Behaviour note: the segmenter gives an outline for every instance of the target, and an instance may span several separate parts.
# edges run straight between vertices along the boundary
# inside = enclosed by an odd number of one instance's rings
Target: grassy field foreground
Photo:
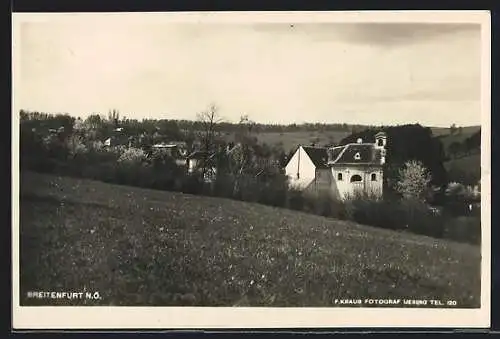
[[[229,200],[142,189],[27,172],[21,174],[20,237],[20,267],[21,305],[60,304],[119,305],[304,306],[332,306],[334,298],[396,298],[456,300],[459,307],[480,307],[480,248],[473,246],[363,226],[287,210]],[[36,299],[26,297],[28,291],[99,292],[100,300]]]

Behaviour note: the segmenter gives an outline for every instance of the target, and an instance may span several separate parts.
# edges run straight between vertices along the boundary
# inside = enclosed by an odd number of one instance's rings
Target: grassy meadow
[[[135,188],[94,181],[20,172],[20,268],[21,305],[62,304],[148,306],[310,306],[332,306],[334,298],[396,298],[456,300],[458,307],[480,307],[480,247],[376,228],[293,211],[231,200]],[[26,298],[27,291],[84,291],[100,292],[101,300],[39,300]]]

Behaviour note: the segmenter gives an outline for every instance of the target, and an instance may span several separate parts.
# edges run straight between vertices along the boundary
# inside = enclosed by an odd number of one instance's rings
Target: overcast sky
[[[463,126],[480,124],[481,26],[469,24],[415,24],[261,23],[257,24],[133,23],[114,19],[106,21],[22,23],[20,34],[20,83],[17,89],[21,108],[46,112],[64,112],[84,117],[93,112],[105,114],[113,107],[129,118],[164,118],[195,119],[197,113],[215,103],[225,120],[236,121],[244,113],[257,122],[297,123],[310,122],[375,124],[418,123],[435,126],[448,126],[452,123]]]

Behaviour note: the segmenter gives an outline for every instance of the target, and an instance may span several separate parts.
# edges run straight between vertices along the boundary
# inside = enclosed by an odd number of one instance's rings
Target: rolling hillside
[[[466,178],[468,183],[474,185],[480,180],[481,176],[481,155],[482,154],[478,153],[450,160],[444,163],[444,165],[450,176],[452,180],[459,181],[458,178]]]
[[[450,135],[450,131],[451,129],[447,127],[430,127],[434,136],[446,136]],[[473,134],[479,130],[480,126],[478,125],[476,126],[468,126],[462,127],[462,131],[461,135],[469,136]]]
[[[450,134],[450,129],[432,128],[433,134],[434,136],[438,137],[442,144],[445,152],[448,156],[448,148],[451,143],[456,142],[462,143],[468,138],[478,131],[480,130],[480,126],[471,126],[463,128],[461,133]]]
[[[351,134],[349,131],[330,131],[308,130],[292,132],[262,132],[255,134],[260,143],[264,143],[271,145],[281,143],[286,153],[293,149],[299,145],[310,145],[314,143],[317,145],[336,145],[343,139]],[[463,128],[459,135],[458,133],[451,135],[450,132],[450,128],[430,127],[434,136],[440,139],[446,153],[448,150],[448,146],[455,141],[462,142],[480,129],[480,126],[467,126]]]
[[[284,151],[287,153],[291,150],[295,149],[298,145],[311,145],[312,143],[323,146],[329,144],[335,145],[342,139],[350,134],[348,131],[303,131],[299,132],[285,132],[281,133],[277,132],[268,132],[258,133],[257,137],[260,143],[265,143],[269,145],[273,145],[278,143],[282,143]]]
[[[236,201],[127,187],[90,181],[25,172],[21,174],[20,261],[21,305],[43,304],[48,301],[25,298],[27,291],[99,291],[101,300],[58,300],[60,304],[143,305],[300,306],[331,306],[335,298],[437,298],[441,300],[456,300],[459,307],[478,307],[480,300],[480,247],[368,227],[287,210]]]

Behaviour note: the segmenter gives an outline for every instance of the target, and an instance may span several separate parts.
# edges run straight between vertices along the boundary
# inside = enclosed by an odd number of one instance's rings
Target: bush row
[[[146,157],[142,151],[134,149],[83,149],[80,144],[73,148],[61,146],[56,143],[50,147],[44,147],[33,143],[21,150],[21,168],[43,172],[98,180],[110,183],[202,195],[208,195],[258,203],[300,211],[343,220],[350,220],[362,224],[399,231],[406,231],[438,238],[444,238],[476,244],[480,243],[481,228],[479,216],[459,217],[433,213],[425,203],[418,201],[399,200],[395,199],[379,200],[364,196],[354,196],[345,201],[339,201],[326,194],[318,195],[309,194],[289,188],[285,176],[280,174],[262,178],[251,176],[237,178],[228,174],[219,174],[211,184],[203,183],[198,176],[189,175],[172,161],[161,157]]]

